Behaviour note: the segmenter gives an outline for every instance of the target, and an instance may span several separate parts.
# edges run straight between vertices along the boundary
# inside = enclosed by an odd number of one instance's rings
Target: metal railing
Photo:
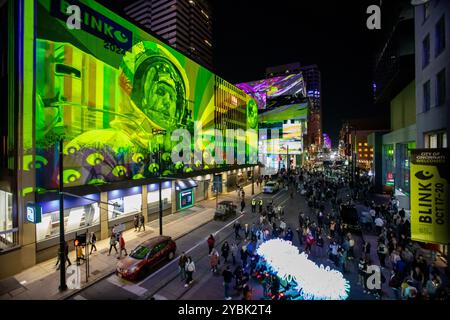
[[[19,246],[19,231],[18,227],[13,229],[2,231],[0,231],[0,253],[6,251],[10,250]]]

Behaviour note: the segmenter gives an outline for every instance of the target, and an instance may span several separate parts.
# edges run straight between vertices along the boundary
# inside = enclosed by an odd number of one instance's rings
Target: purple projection
[[[331,149],[331,140],[328,134],[327,133],[323,133],[323,139],[324,143],[323,147],[327,149]]]
[[[265,109],[266,105],[268,99],[284,96],[295,95],[300,94],[306,97],[306,92],[305,85],[302,73],[301,73],[284,76],[279,76],[267,79],[237,84],[236,86],[251,96],[257,101],[259,109]]]

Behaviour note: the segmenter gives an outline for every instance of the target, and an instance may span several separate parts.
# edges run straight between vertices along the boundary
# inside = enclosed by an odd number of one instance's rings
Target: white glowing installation
[[[329,268],[322,265],[318,266],[312,261],[308,259],[308,255],[304,253],[299,253],[298,248],[292,245],[290,241],[286,241],[281,239],[272,239],[261,244],[257,250],[258,255],[262,257],[266,262],[267,266],[280,278],[290,283],[294,282],[298,285],[296,288],[305,300],[345,300],[348,296],[350,285],[341,272]]]

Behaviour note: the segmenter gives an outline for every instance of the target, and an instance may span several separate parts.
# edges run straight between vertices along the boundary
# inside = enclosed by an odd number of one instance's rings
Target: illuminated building
[[[249,96],[170,46],[94,1],[77,1],[82,17],[79,30],[68,28],[66,1],[60,0],[4,1],[0,7],[2,20],[2,45],[1,50],[2,78],[8,85],[6,127],[2,129],[0,201],[5,209],[0,211],[0,279],[56,256],[60,221],[65,227],[65,238],[71,245],[76,233],[95,232],[98,239],[107,239],[114,225],[123,225],[125,229],[132,227],[134,214],[143,213],[146,222],[159,216],[159,181],[161,185],[163,215],[173,214],[215,194],[215,190],[225,192],[247,182],[256,163],[257,141],[254,136],[242,134],[229,141],[210,138],[212,134],[230,129],[239,130],[258,129],[257,103]],[[180,143],[172,138],[179,129],[191,136],[178,161],[172,161],[172,152]],[[223,164],[212,159],[211,142],[215,142],[232,160]],[[61,179],[64,184],[64,221],[59,220],[58,186]],[[59,145],[62,140],[63,176],[59,179]],[[205,135],[196,137],[195,125]],[[36,212],[42,212],[38,219],[34,219]]]
[[[279,170],[293,169],[302,165],[303,154],[306,147],[304,138],[309,130],[309,110],[310,102],[306,95],[306,86],[301,72],[297,73],[278,74],[261,80],[236,84],[236,86],[254,98],[258,105],[258,119],[260,131],[259,144],[259,160],[264,166],[262,174],[269,175],[274,174]],[[291,68],[290,72],[295,72],[295,68]]]

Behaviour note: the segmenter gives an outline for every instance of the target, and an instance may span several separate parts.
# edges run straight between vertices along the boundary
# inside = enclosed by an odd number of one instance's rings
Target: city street
[[[160,267],[146,278],[136,283],[121,279],[114,274],[77,293],[70,299],[142,299],[171,300],[175,299],[192,300],[219,300],[224,299],[223,286],[223,278],[220,273],[216,276],[210,271],[208,251],[206,240],[211,233],[215,236],[218,252],[224,240],[242,247],[243,241],[234,241],[233,222],[238,219],[242,226],[247,222],[250,227],[253,222],[259,221],[259,213],[253,214],[249,205],[251,198],[247,192],[246,197],[247,204],[245,214],[225,222],[212,221],[177,240],[177,255],[183,251],[192,257],[196,265],[196,271],[194,275],[194,283],[186,289],[180,278],[178,268],[178,257],[170,262],[163,262]],[[285,209],[285,222],[294,232],[297,227],[299,211],[310,212],[304,197],[297,192],[292,200],[287,191],[282,190],[273,195],[267,194],[256,195],[258,199],[262,198],[265,204],[272,199],[275,206],[282,205]],[[365,300],[374,300],[375,296],[363,293],[363,288],[357,284],[357,260],[353,260],[353,263],[349,263],[350,269],[344,276],[350,283],[350,293],[348,299]],[[327,256],[326,249],[329,243],[327,240],[321,255],[317,247],[313,251],[310,257],[316,263],[336,268]],[[263,298],[262,288],[255,279],[249,283],[253,289],[253,296],[255,300]],[[359,257],[362,241],[360,237],[355,236],[355,256]],[[383,299],[393,299],[392,291],[384,284],[384,294]],[[373,235],[366,235],[365,239],[371,241],[375,245],[377,238]],[[296,232],[293,242],[296,246],[300,245]],[[220,270],[223,270],[226,265],[221,257]],[[242,299],[238,292],[231,296],[238,300]],[[373,260],[377,261],[375,251],[373,251]],[[349,190],[340,190],[341,196]],[[314,215],[308,214],[313,219]],[[233,269],[232,263],[228,263]],[[231,197],[224,197],[235,200]],[[236,259],[240,262],[240,258]]]

